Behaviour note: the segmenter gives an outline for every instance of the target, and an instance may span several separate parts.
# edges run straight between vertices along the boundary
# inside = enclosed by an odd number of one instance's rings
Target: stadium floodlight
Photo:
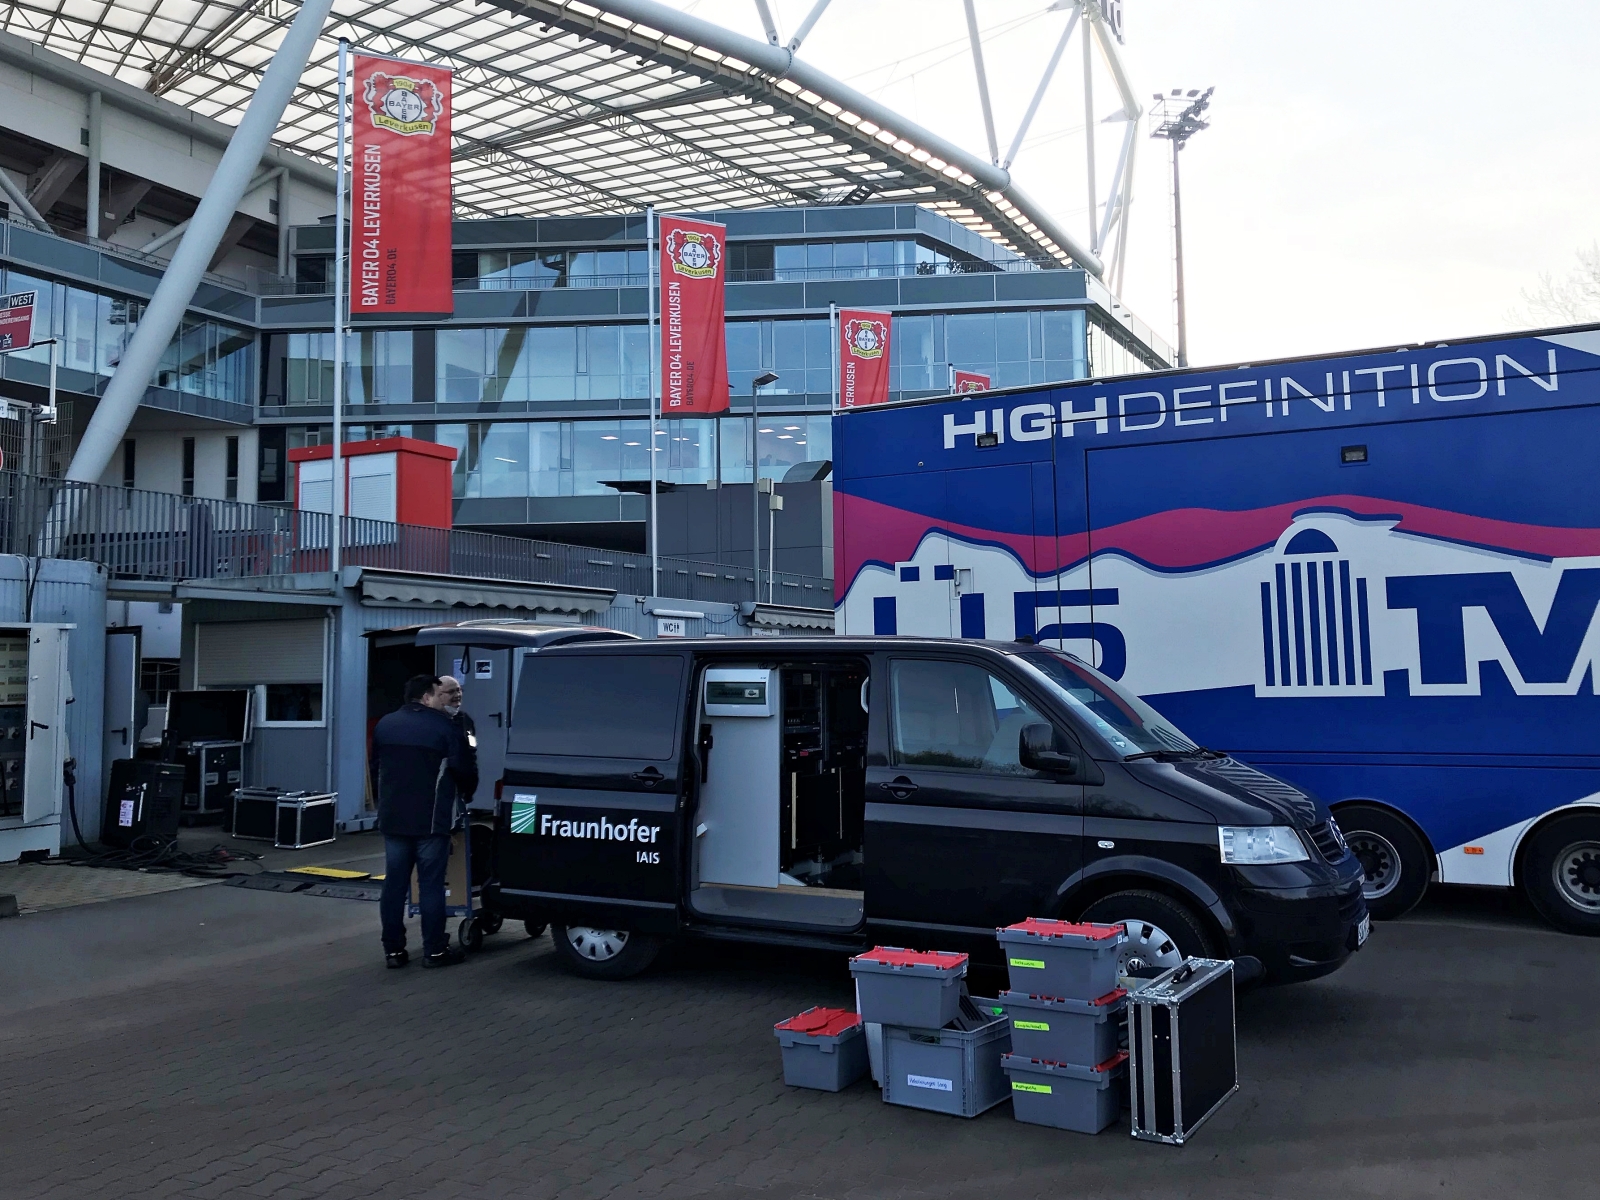
[[[1210,126],[1205,116],[1215,87],[1204,89],[1172,89],[1170,95],[1155,94],[1152,111],[1151,137],[1168,140],[1171,146],[1172,161],[1176,307],[1177,311],[1177,359],[1179,368],[1188,366],[1184,280],[1179,153],[1191,137]]]

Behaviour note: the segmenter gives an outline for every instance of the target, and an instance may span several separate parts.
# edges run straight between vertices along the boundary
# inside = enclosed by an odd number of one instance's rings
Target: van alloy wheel
[[[1184,956],[1172,938],[1160,927],[1148,921],[1128,920],[1123,922],[1129,938],[1121,948],[1118,967],[1119,977],[1125,978],[1129,970],[1144,967],[1155,967],[1165,970],[1182,965]]]
[[[606,962],[615,958],[623,952],[629,937],[629,932],[625,930],[610,930],[581,926],[567,926],[566,936],[570,944],[579,956],[593,962]]]
[[[1569,845],[1556,855],[1552,873],[1555,884],[1565,901],[1578,909],[1593,913],[1600,913],[1600,843],[1584,841]]]

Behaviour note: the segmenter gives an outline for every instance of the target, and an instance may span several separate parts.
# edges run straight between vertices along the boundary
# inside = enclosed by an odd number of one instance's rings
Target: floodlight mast
[[[1151,137],[1169,140],[1172,157],[1174,242],[1177,333],[1177,366],[1188,367],[1179,162],[1179,152],[1193,135],[1209,127],[1209,121],[1204,117],[1215,87],[1201,92],[1197,89],[1173,89],[1170,95],[1156,94]]]

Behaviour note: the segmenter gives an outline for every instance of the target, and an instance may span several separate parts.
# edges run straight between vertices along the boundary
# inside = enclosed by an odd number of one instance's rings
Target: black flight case
[[[1132,991],[1128,999],[1132,1133],[1135,1138],[1181,1145],[1238,1089],[1232,962],[1192,958]]]

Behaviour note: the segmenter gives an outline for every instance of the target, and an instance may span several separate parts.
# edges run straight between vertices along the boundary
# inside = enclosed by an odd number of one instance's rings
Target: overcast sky
[[[1600,2],[1589,0],[1389,0],[1377,5],[1258,0],[1124,0],[1127,66],[1141,104],[1168,87],[1216,86],[1212,125],[1183,152],[1183,182],[1191,362],[1214,363],[1452,338],[1525,326],[1520,293],[1543,274],[1566,275],[1578,250],[1600,239]],[[834,0],[800,55],[980,155],[986,147],[960,0]],[[1081,56],[1075,37],[1013,171],[1032,196],[1075,232],[1086,232]],[[977,0],[1002,151],[1009,142],[1067,15],[1043,0]],[[1124,300],[1168,337],[1173,328],[1169,171],[1165,147],[1141,131]],[[753,0],[674,0],[677,7],[762,37]],[[1113,171],[1122,126],[1098,124],[1097,147],[1102,182]],[[786,38],[813,0],[771,0]],[[1120,107],[1108,75],[1096,68],[1097,116]]]

